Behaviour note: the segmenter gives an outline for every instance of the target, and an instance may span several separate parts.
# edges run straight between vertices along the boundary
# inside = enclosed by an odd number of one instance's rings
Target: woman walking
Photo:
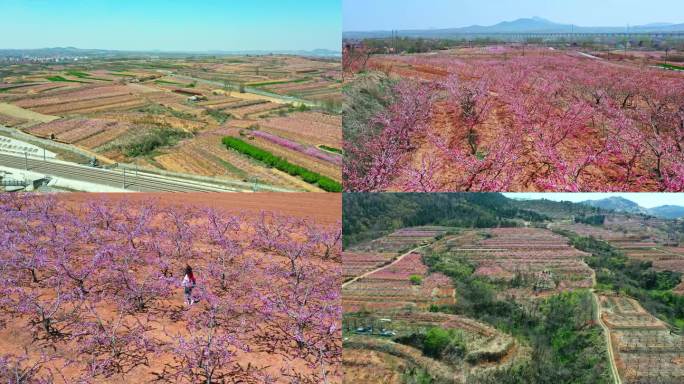
[[[192,295],[192,291],[196,284],[196,280],[193,273],[192,268],[188,265],[186,265],[184,277],[182,281],[182,285],[184,288],[185,299],[188,306],[191,306],[194,302]]]

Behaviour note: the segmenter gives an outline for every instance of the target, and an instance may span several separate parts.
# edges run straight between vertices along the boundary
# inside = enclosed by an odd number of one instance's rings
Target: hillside
[[[510,21],[503,21],[494,25],[486,26],[475,25],[457,28],[424,29],[402,30],[397,31],[399,36],[410,37],[443,38],[457,35],[468,34],[510,33],[621,33],[626,31],[625,26],[582,26],[558,23],[539,17],[523,18]],[[632,26],[629,28],[630,32],[648,33],[659,32],[673,32],[684,31],[684,23],[673,24],[669,23],[650,23],[645,25]],[[387,37],[391,35],[391,31],[348,31],[343,33],[344,38],[376,38]]]
[[[662,218],[673,219],[680,218],[684,217],[684,207],[680,206],[670,205],[664,205],[657,207],[648,209],[648,212],[652,215]]]
[[[582,204],[588,205],[602,209],[613,210],[620,212],[635,213],[647,213],[647,210],[635,203],[627,199],[620,197],[615,196],[604,199],[596,200],[587,200],[582,202]]]
[[[486,227],[515,226],[522,221],[542,221],[549,218],[543,214],[519,207],[517,202],[509,199],[498,193],[437,193],[428,195],[416,193],[394,194],[355,193],[344,195],[343,224],[345,246],[373,238],[399,228],[431,224],[438,225],[482,228]]]
[[[606,199],[594,200],[589,200],[581,202],[581,204],[607,210],[613,210],[617,212],[631,213],[651,215],[659,218],[668,219],[675,219],[684,217],[684,207],[673,205],[665,205],[652,208],[645,208],[636,203],[621,197],[611,197]]]

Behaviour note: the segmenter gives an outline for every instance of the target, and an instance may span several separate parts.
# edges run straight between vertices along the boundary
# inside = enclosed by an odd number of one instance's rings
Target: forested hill
[[[595,207],[580,203],[575,203],[567,201],[556,201],[544,199],[539,200],[516,200],[515,205],[520,208],[537,212],[550,217],[559,219],[568,218],[572,216],[587,216],[605,212],[599,207]]]
[[[516,226],[522,221],[543,221],[549,218],[545,215],[519,207],[517,202],[497,193],[435,193],[431,194],[409,193],[354,193],[344,195],[343,217],[344,244],[347,246],[381,236],[386,233],[399,228],[432,224],[437,225],[467,227],[479,227]]]

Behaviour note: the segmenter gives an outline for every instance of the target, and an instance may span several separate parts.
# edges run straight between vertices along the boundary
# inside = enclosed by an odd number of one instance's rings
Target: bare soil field
[[[41,122],[47,122],[55,120],[60,117],[57,116],[48,115],[36,112],[16,106],[9,104],[4,103],[0,103],[0,114],[8,116],[12,118]]]
[[[342,198],[341,194],[271,193],[247,194],[231,194],[185,193],[181,194],[165,193],[146,193],[126,194],[111,193],[98,195],[98,199],[116,201],[144,202],[154,198],[159,207],[171,207],[176,205],[210,207],[233,213],[248,211],[255,214],[261,211],[276,211],[291,216],[309,218],[321,224],[332,225],[340,221]],[[60,201],[81,205],[93,199],[93,195],[86,193],[71,193],[60,195]]]

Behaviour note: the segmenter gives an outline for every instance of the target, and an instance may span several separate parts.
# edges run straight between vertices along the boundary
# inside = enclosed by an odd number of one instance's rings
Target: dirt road
[[[615,356],[611,339],[610,335],[610,331],[608,327],[604,324],[601,318],[601,309],[599,300],[597,294],[592,290],[592,296],[596,306],[596,320],[598,324],[602,327],[605,337],[611,370],[614,380],[614,384],[622,384],[618,369],[615,363]]]

